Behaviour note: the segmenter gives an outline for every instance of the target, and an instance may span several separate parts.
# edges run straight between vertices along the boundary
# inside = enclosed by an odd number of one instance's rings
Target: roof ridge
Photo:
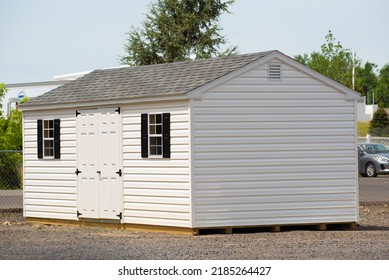
[[[224,56],[219,56],[207,58],[194,59],[190,59],[182,61],[167,62],[154,64],[136,65],[124,65],[122,67],[102,68],[93,70],[96,71],[102,71],[121,70],[125,69],[127,70],[131,68],[148,67],[164,67],[168,65],[172,65],[187,64],[203,62],[208,62],[212,60],[216,60],[235,59],[240,57],[257,56],[263,56],[275,51],[277,50],[267,50],[269,51],[256,52],[240,54]]]
[[[86,75],[65,84],[42,95],[26,103],[23,107],[27,107],[36,105],[57,104],[74,104],[82,102],[112,101],[142,97],[182,95],[209,83],[259,59],[269,54],[274,51],[260,52],[227,56],[167,63],[138,66],[113,68],[109,69],[97,69]]]

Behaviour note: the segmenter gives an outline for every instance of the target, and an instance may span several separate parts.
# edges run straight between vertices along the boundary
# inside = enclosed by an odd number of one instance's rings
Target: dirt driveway
[[[296,228],[278,233],[262,232],[222,235],[183,236],[163,233],[151,233],[125,230],[60,226],[31,225],[25,222],[20,212],[0,212],[0,259],[333,259],[389,259],[389,204],[381,205],[365,205],[360,207],[361,222],[359,227],[355,230],[339,230],[317,231],[306,229]]]

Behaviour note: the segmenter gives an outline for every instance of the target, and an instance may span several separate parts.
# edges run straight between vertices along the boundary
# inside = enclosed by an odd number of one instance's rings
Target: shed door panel
[[[109,219],[118,218],[117,216],[121,211],[122,197],[121,178],[118,171],[121,170],[120,159],[120,149],[121,145],[120,136],[120,122],[119,115],[114,111],[112,112],[102,112],[100,115],[100,135],[99,164],[101,173],[100,182],[100,217]]]
[[[78,161],[78,169],[82,172],[78,175],[79,211],[84,217],[95,218],[99,218],[98,207],[98,183],[99,177],[97,172],[98,166],[98,132],[97,128],[98,120],[98,114],[95,112],[88,112],[78,116],[78,137],[77,141],[78,145],[77,149]]]
[[[77,118],[78,126],[78,145],[77,149],[78,159],[78,168],[81,172],[78,176],[78,202],[79,210],[82,218],[119,219],[118,215],[121,211],[122,205],[122,187],[121,178],[118,173],[121,168],[121,162],[120,119],[120,115],[113,110],[103,109],[105,110],[81,111]]]

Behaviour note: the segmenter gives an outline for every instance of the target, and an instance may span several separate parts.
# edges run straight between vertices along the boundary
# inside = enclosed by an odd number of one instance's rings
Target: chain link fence
[[[22,151],[0,151],[0,210],[9,209],[20,209],[23,207],[22,188],[23,162]],[[359,176],[359,190],[360,202],[365,203],[389,203],[389,174],[380,174],[376,177],[367,178],[365,177]],[[365,137],[359,137],[358,140],[359,144],[372,143],[381,144],[389,147],[389,138],[373,137],[368,139]]]
[[[368,137],[358,137],[358,143],[361,144],[371,143],[380,144],[384,145],[389,147],[389,138],[385,137],[372,137],[366,136]]]
[[[361,202],[382,203],[389,203],[389,173],[387,174],[380,174],[376,177],[371,177],[367,178],[360,175],[359,180],[359,184],[360,200]],[[372,137],[366,136],[368,137],[358,137],[358,144],[380,144],[385,146],[389,148],[389,138],[381,137]],[[386,156],[385,153],[381,153],[381,155]],[[379,155],[380,153],[376,154]]]
[[[22,208],[23,201],[22,194],[22,186],[23,166],[23,162],[22,151],[18,151],[0,150],[0,210],[9,209],[18,209]]]

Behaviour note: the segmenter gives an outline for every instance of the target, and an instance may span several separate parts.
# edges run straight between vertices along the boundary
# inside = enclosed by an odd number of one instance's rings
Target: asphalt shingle
[[[216,58],[152,65],[125,67],[109,69],[97,70],[50,91],[24,104],[24,107],[49,104],[65,104],[82,102],[103,101],[119,100],[142,97],[175,95],[184,94],[193,90],[242,67],[270,53],[271,51]]]

